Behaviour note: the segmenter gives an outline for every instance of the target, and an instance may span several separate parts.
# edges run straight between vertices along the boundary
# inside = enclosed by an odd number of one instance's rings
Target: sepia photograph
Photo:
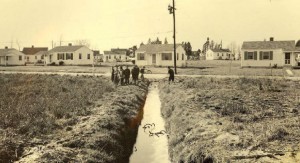
[[[1,21],[0,32],[0,163],[300,163],[300,0],[107,0],[0,0]]]

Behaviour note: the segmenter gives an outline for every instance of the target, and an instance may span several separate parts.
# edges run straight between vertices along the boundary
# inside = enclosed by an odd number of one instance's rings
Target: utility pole
[[[168,8],[170,14],[173,14],[173,30],[174,46],[174,66],[175,74],[177,74],[176,61],[177,57],[176,56],[176,35],[175,37],[176,33],[176,28],[175,13],[175,9],[176,11],[175,4],[175,0],[173,0],[173,6],[169,5]]]

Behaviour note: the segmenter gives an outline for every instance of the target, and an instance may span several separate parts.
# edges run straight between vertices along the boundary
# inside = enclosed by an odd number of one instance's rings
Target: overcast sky
[[[10,42],[18,40],[21,47],[27,47],[32,45],[39,46],[46,46],[50,48],[52,39],[58,46],[60,38],[66,43],[76,40],[87,39],[91,44],[91,48],[98,49],[102,52],[111,48],[127,48],[133,45],[139,45],[143,40],[144,44],[150,37],[153,41],[158,36],[162,41],[166,36],[170,44],[172,41],[172,17],[167,9],[169,4],[171,4],[172,0],[0,0],[1,21],[0,32],[0,48],[7,46],[12,46]],[[243,41],[260,40],[268,39],[272,36],[277,40],[295,40],[300,39],[300,0],[187,0],[176,0],[176,12],[177,42],[190,41],[194,50],[201,49],[208,36],[216,42],[223,41],[224,46],[233,41],[240,43]],[[19,48],[15,42],[12,47]]]

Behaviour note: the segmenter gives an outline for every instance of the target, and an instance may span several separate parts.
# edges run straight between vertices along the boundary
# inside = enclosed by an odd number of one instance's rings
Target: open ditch
[[[166,163],[170,162],[168,152],[168,135],[165,129],[164,125],[164,121],[161,115],[161,105],[157,83],[152,83],[149,90],[145,104],[143,110],[144,115],[140,125],[138,131],[137,139],[133,149],[133,152],[130,158],[130,163],[139,163],[144,162],[151,163],[155,163],[159,162]]]

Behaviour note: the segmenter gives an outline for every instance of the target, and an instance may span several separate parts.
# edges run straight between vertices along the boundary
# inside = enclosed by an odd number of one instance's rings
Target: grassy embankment
[[[299,116],[300,100],[300,86],[299,82],[285,80],[253,79],[242,78],[238,79],[226,79],[204,78],[185,79],[181,78],[177,83],[169,85],[166,83],[160,83],[162,104],[162,112],[166,122],[166,128],[170,136],[169,141],[169,146],[170,156],[173,162],[206,162],[224,162],[228,161],[233,162],[266,162],[271,161],[300,162],[300,156],[299,150],[300,146],[300,121]]]
[[[109,79],[104,78],[63,76],[53,75],[24,75],[16,74],[14,75],[0,75],[0,97],[1,101],[0,112],[0,162],[7,162],[16,160],[22,157],[21,162],[32,161],[70,161],[111,162],[128,157],[129,153],[118,151],[127,148],[131,149],[134,141],[136,131],[135,127],[130,128],[131,121],[139,118],[138,114],[145,98],[146,90],[146,85],[142,87],[130,86],[126,86],[126,90],[137,91],[126,98],[124,98],[126,91],[122,93],[119,89],[114,89]],[[136,101],[135,105],[130,104],[131,100]]]

